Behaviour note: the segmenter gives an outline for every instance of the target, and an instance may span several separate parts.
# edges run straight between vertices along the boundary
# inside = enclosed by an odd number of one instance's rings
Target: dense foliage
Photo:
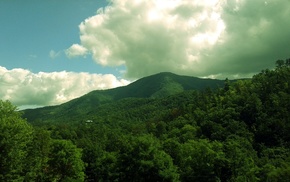
[[[34,122],[32,127],[24,121],[9,102],[0,101],[0,127],[1,169],[0,173],[1,181],[25,180],[30,181],[162,181],[267,181],[275,182],[289,181],[290,175],[290,59],[285,61],[281,60],[276,62],[277,66],[275,70],[264,70],[250,79],[231,83],[226,79],[224,87],[214,90],[209,88],[202,91],[186,91],[169,97],[157,99],[149,98],[128,98],[97,107],[88,113],[84,112],[83,118],[77,118],[78,122],[71,123],[66,121],[76,118],[67,118],[65,122],[60,123],[44,122]]]
[[[20,114],[15,107],[9,101],[0,101],[0,177],[0,181],[70,181],[74,180],[79,181],[83,181],[85,176],[84,171],[84,163],[82,159],[81,149],[77,148],[70,140],[61,140],[52,139],[49,131],[36,127],[34,128],[27,123],[26,120],[22,119]]]

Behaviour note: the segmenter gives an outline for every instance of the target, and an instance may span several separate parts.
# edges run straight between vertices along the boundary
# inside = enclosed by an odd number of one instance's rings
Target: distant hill
[[[208,87],[213,89],[224,86],[224,80],[208,79],[203,79],[195,77],[186,76],[182,76],[167,72],[163,72],[161,73],[142,78],[126,86],[105,90],[96,90],[82,96],[60,105],[56,106],[50,106],[41,108],[31,109],[24,110],[24,116],[29,122],[42,121],[53,121],[58,122],[62,121],[69,122],[67,118],[80,118],[88,113],[92,113],[97,108],[105,104],[107,105],[111,103],[113,108],[116,106],[115,102],[125,99],[131,98],[130,103],[133,98],[137,98],[158,99],[163,98],[179,93],[189,90],[200,90],[204,89]],[[105,106],[109,108],[111,106]]]

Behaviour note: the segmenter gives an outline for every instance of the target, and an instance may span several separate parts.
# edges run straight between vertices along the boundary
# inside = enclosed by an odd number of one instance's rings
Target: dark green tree
[[[282,68],[280,67],[284,66],[285,63],[284,60],[277,60],[276,63],[276,67],[278,68]]]
[[[179,181],[179,175],[177,171],[177,167],[173,163],[172,158],[166,153],[162,150],[161,146],[156,138],[151,135],[142,135],[132,140],[130,146],[125,146],[125,151],[120,151],[120,173],[121,175],[119,179],[121,181]]]
[[[54,140],[51,145],[48,162],[48,166],[46,170],[47,180],[50,181],[84,181],[85,176],[84,172],[84,168],[85,166],[81,158],[82,156],[81,150],[74,145],[71,141],[63,140]]]
[[[28,146],[28,154],[26,160],[26,168],[24,169],[28,172],[26,172],[25,181],[44,181],[46,178],[47,174],[49,156],[52,140],[50,136],[50,132],[41,128],[34,128],[33,137],[32,141]]]
[[[257,156],[250,142],[246,139],[236,136],[231,136],[225,141],[224,145],[226,157],[227,158],[229,162],[229,166],[232,174],[230,178],[233,181],[258,181],[257,174],[259,169],[255,162]]]
[[[260,164],[261,164],[260,176],[260,180],[262,181],[285,182],[289,180],[290,178],[290,150],[287,148],[281,147],[269,148],[265,148],[265,146],[264,146],[261,152]]]
[[[221,179],[221,175],[222,169],[226,160],[224,152],[222,150],[222,143],[218,142],[210,142],[204,139],[198,140],[190,140],[180,146],[180,150],[178,154],[179,156],[178,160],[178,164],[182,181],[216,181]]]
[[[9,101],[4,101],[0,100],[0,181],[23,181],[25,176],[24,172],[26,157],[27,159],[27,144],[31,143],[32,135],[32,128],[25,120],[21,118],[21,113],[18,112],[16,107],[12,105]]]

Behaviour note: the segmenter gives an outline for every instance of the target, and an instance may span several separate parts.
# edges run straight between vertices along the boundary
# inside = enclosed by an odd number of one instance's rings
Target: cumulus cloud
[[[103,75],[101,74],[77,73],[73,72],[68,72],[64,71],[60,72],[44,73],[46,72],[33,73],[28,70],[22,69],[16,69],[8,70],[4,67],[0,67],[0,98],[3,100],[10,100],[14,104],[18,106],[29,105],[35,105],[40,106],[49,105],[53,105],[62,103],[85,94],[93,90],[113,88],[115,87],[127,85],[129,81],[122,79],[117,79],[114,75],[108,74]]]
[[[84,47],[78,44],[73,44],[72,46],[65,51],[66,55],[70,58],[76,57],[79,56],[85,56],[87,53],[87,49]]]
[[[98,10],[96,15],[88,18],[79,25],[81,42],[72,46],[69,50],[74,50],[72,55],[83,55],[88,52],[92,54],[93,59],[99,64],[106,66],[113,66],[126,65],[126,76],[136,78],[164,71],[170,71],[181,74],[200,76],[220,75],[219,77],[238,75],[242,77],[273,66],[276,59],[289,57],[290,37],[290,7],[289,0],[269,0],[265,1],[259,0],[255,1],[251,0],[170,0],[166,1],[158,0],[112,0],[110,6]],[[78,52],[79,48],[84,51]]]

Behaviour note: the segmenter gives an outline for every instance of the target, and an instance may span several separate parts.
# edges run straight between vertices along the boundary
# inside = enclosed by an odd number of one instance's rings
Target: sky
[[[107,89],[126,85],[135,80],[143,77],[165,71],[183,75],[223,79],[243,78],[250,77],[264,69],[273,68],[276,60],[290,58],[290,0],[144,0],[51,0],[47,1],[27,0],[0,0],[0,99],[9,100],[20,108],[26,108],[60,104],[85,94],[93,90]]]

